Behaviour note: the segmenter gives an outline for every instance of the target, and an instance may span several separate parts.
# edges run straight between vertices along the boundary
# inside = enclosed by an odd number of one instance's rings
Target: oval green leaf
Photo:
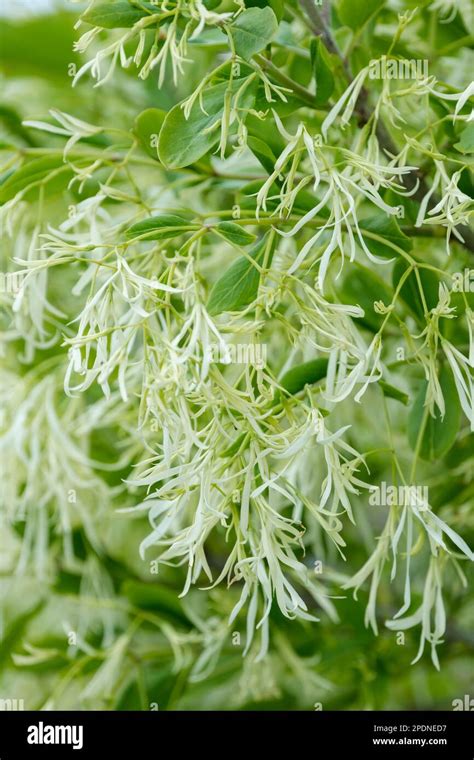
[[[282,18],[284,13],[284,0],[245,0],[245,4],[247,8],[256,7],[262,8],[268,6],[272,9],[279,22]]]
[[[257,296],[260,279],[260,272],[253,262],[262,265],[269,242],[269,232],[250,250],[249,255],[252,260],[243,256],[233,263],[220,279],[216,282],[211,291],[207,307],[209,314],[214,316],[226,311],[237,311],[241,310],[253,302]],[[270,263],[274,245],[272,241],[267,263]]]
[[[223,221],[215,226],[214,231],[222,237],[234,245],[241,246],[245,246],[251,244],[256,240],[256,236],[235,223],[227,221]]]
[[[145,240],[156,240],[169,239],[180,235],[184,232],[199,229],[198,225],[193,225],[187,220],[176,215],[168,214],[163,214],[146,219],[133,225],[125,231],[126,237],[130,240],[136,239]]]
[[[373,15],[384,5],[384,0],[339,0],[337,6],[337,10],[340,21],[345,25],[354,30],[361,28],[369,19]]]
[[[110,3],[102,3],[93,7],[84,14],[80,19],[94,26],[107,29],[120,28],[128,28],[133,27],[135,23],[148,14],[144,11],[131,5],[127,2],[114,2]]]
[[[61,187],[66,186],[73,172],[69,165],[64,163],[62,155],[55,156],[45,156],[28,162],[8,176],[6,180],[0,185],[0,203],[3,203],[13,198],[20,192],[32,186],[36,189],[38,183],[42,182],[49,183],[58,179]]]
[[[159,134],[166,116],[166,111],[156,108],[150,108],[141,112],[135,119],[134,132],[139,139],[141,144],[149,155],[158,161],[158,140]]]
[[[329,55],[323,42],[320,37],[316,37],[311,42],[310,48],[311,58],[316,85],[315,105],[322,105],[326,104],[333,92],[335,84],[331,68],[331,63]]]
[[[441,388],[445,402],[446,410],[443,420],[437,408],[435,418],[428,414],[422,437],[419,454],[422,459],[432,461],[436,460],[444,456],[452,447],[456,439],[461,424],[461,408],[452,372],[449,366],[445,365],[441,371],[439,379]],[[424,381],[410,412],[408,420],[408,438],[411,448],[415,451],[425,415],[425,401],[428,382]]]
[[[392,259],[398,254],[390,244],[394,245],[406,252],[410,252],[413,246],[412,240],[403,233],[394,217],[381,214],[362,220],[359,224],[362,234],[365,243],[372,254],[384,258]],[[364,235],[364,231],[385,239],[388,243],[386,244],[381,240],[375,239],[370,235]]]
[[[220,124],[224,111],[224,104],[225,96],[230,84],[226,81],[205,90],[203,96],[203,111],[199,102],[195,102],[187,120],[181,104],[177,104],[169,111],[165,119],[159,136],[158,147],[158,154],[162,163],[169,168],[181,168],[189,165],[197,161],[217,144],[220,137]],[[249,85],[239,99],[239,107],[242,111],[252,107],[255,99],[256,86]],[[232,92],[234,93],[244,84],[245,78],[232,81]]]
[[[285,373],[279,382],[286,392],[292,396],[304,389],[306,385],[312,385],[325,377],[327,373],[328,361],[327,357],[309,361],[293,367]]]
[[[341,287],[340,293],[344,303],[360,306],[364,311],[364,316],[358,318],[358,322],[374,332],[379,330],[385,317],[375,311],[374,306],[375,301],[383,301],[385,305],[389,305],[393,297],[393,292],[380,276],[365,266],[360,265],[355,269],[348,270]]]
[[[270,42],[278,30],[278,22],[274,12],[268,5],[262,8],[255,7],[246,9],[230,26],[229,29],[233,39],[236,53],[243,59],[248,60],[254,55],[262,51]]]

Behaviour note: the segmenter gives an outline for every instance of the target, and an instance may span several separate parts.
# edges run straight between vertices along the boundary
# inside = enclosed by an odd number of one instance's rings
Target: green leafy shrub
[[[466,663],[474,608],[467,594],[473,528],[474,328],[472,260],[473,134],[469,3],[360,1],[294,2],[93,0],[82,13],[71,61],[54,44],[64,31],[69,37],[77,17],[70,13],[6,23],[3,70],[11,72],[17,54],[27,70],[14,75],[0,112],[3,129],[0,199],[5,244],[2,253],[2,541],[3,633],[0,696],[25,699],[28,707],[122,709],[448,707],[468,689]],[[45,71],[24,50],[29,38]]]

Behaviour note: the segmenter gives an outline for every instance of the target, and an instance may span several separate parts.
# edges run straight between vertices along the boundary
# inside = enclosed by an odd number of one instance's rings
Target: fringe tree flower
[[[80,16],[79,66],[59,71],[53,89],[36,69],[31,94],[28,76],[7,89],[2,110],[0,212],[4,242],[0,255],[1,450],[5,473],[1,489],[1,626],[6,666],[0,674],[2,695],[21,685],[30,709],[188,709],[255,708],[254,699],[302,709],[339,707],[403,709],[411,697],[411,673],[430,685],[432,665],[442,670],[447,693],[464,693],[468,685],[444,639],[469,626],[471,612],[466,594],[472,559],[472,436],[474,425],[471,193],[468,165],[472,144],[472,86],[466,82],[464,4],[445,46],[442,17],[424,8],[400,14],[384,3],[370,17],[339,2],[336,31],[330,9],[312,12],[308,4],[233,2],[219,6],[207,0],[105,3],[93,0]],[[376,680],[394,658],[415,668],[394,689],[366,689],[363,673]],[[343,598],[367,585],[365,618]],[[376,635],[385,620],[388,634],[368,647],[361,617]],[[404,631],[420,634],[420,644],[396,647]],[[99,100],[88,96],[87,73],[101,86]],[[68,90],[72,80],[77,110],[67,114]],[[159,91],[152,95],[143,81],[155,73]],[[347,669],[342,658],[350,650],[355,666]]]

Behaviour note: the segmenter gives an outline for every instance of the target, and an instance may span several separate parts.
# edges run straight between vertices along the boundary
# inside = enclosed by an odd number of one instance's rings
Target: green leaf
[[[150,108],[141,112],[135,119],[134,132],[139,139],[141,144],[149,155],[158,161],[158,137],[166,115],[166,111],[158,108]]]
[[[419,317],[421,322],[424,323],[424,307],[415,271],[413,270],[406,279],[400,291],[400,297],[410,309],[415,316]],[[418,270],[425,301],[429,311],[437,305],[439,297],[439,278],[433,271],[422,268]],[[398,259],[395,263],[393,270],[392,277],[394,289],[398,286],[399,281],[409,266],[408,262],[403,259]]]
[[[435,36],[429,40],[434,50],[442,50],[448,45],[452,45],[454,50],[455,49],[453,43],[458,43],[457,50],[464,44],[466,36],[472,35],[472,4],[467,4],[463,7],[463,3],[457,3],[452,5],[453,11],[457,8],[457,13],[450,13],[447,9],[446,11],[440,10],[440,19],[443,23],[436,24]]]
[[[130,28],[138,21],[148,14],[144,11],[136,7],[131,6],[128,2],[113,2],[111,3],[102,3],[95,6],[82,15],[80,19],[94,26],[108,29],[119,28]]]
[[[432,461],[442,457],[450,450],[456,439],[461,424],[461,408],[452,372],[449,366],[445,365],[441,371],[439,379],[446,406],[446,412],[442,420],[437,407],[435,417],[428,415],[422,436],[420,450],[420,458]],[[427,390],[427,382],[424,381],[410,412],[408,420],[408,438],[411,448],[415,451],[426,411],[424,404]]]
[[[287,371],[283,376],[279,382],[288,394],[294,395],[304,389],[306,385],[311,385],[326,377],[328,364],[328,358],[322,358],[309,361],[296,366]]]
[[[400,390],[394,386],[382,380],[381,379],[378,383],[383,393],[387,397],[392,398],[400,402],[406,406],[409,402],[409,396],[404,392]]]
[[[247,8],[256,7],[263,8],[269,6],[273,11],[279,22],[282,18],[284,13],[284,0],[246,0],[245,4]]]
[[[0,186],[0,203],[3,203],[11,199],[31,185],[43,181],[48,184],[54,180],[60,178],[61,187],[66,186],[73,173],[70,166],[64,163],[62,155],[46,156],[37,159],[33,159],[11,174],[7,178]],[[48,176],[54,173],[54,176]],[[37,191],[37,185],[34,189]]]
[[[239,246],[245,246],[251,244],[256,240],[256,236],[253,234],[248,232],[240,226],[232,222],[225,221],[215,225],[214,231],[233,244]]]
[[[178,104],[171,109],[165,119],[159,137],[158,152],[161,161],[167,168],[180,168],[190,165],[199,159],[216,145],[220,137],[220,124],[224,111],[224,99],[229,86],[228,82],[223,82],[203,91],[203,111],[198,101],[194,103],[187,121],[182,106]],[[239,99],[239,108],[244,110],[252,107],[255,99],[256,86],[249,85]],[[232,92],[234,93],[244,84],[245,78],[232,81]]]
[[[355,30],[361,28],[372,15],[384,5],[384,0],[339,0],[337,6],[337,10],[340,21],[345,25]]]
[[[281,65],[288,66],[288,74],[290,78],[299,83],[301,86],[306,87],[309,85],[314,74],[313,65],[311,57],[303,57],[299,55],[289,56],[289,61],[287,61],[287,54],[286,50],[283,54],[286,58]],[[276,65],[275,61],[272,62]]]
[[[211,291],[207,307],[209,314],[214,316],[226,311],[239,311],[253,302],[257,295],[260,281],[260,273],[257,267],[246,257],[241,257],[230,266],[221,278],[216,282]],[[253,261],[261,266],[270,240],[268,232],[262,239],[258,241],[249,254]],[[269,258],[266,264],[270,264],[274,243],[272,241]]]
[[[393,292],[378,274],[360,264],[356,269],[352,268],[347,271],[340,289],[341,298],[344,303],[360,306],[364,311],[364,316],[357,319],[360,323],[376,333],[380,328],[385,316],[377,313],[374,309],[374,302],[383,301],[385,305],[389,305],[393,297]]]
[[[125,234],[128,239],[155,240],[169,239],[183,234],[183,232],[199,229],[198,225],[191,224],[188,220],[173,214],[164,214],[149,218],[133,225],[127,229]]]
[[[270,42],[278,30],[278,22],[274,12],[270,7],[266,6],[263,8],[250,8],[241,13],[237,18],[230,26],[230,30],[234,43],[236,53],[243,59],[248,60],[254,55],[263,50]]]
[[[439,326],[442,336],[452,343],[458,346],[465,344],[469,345],[470,341],[469,332],[469,321],[466,317],[466,307],[474,312],[474,269],[464,271],[457,274],[461,277],[461,282],[457,281],[456,287],[461,290],[451,293],[450,302],[450,307],[454,309],[455,318],[440,320]]]
[[[310,47],[311,58],[316,84],[316,90],[315,105],[325,105],[333,93],[335,83],[334,82],[329,55],[321,38],[317,37],[312,39]]]
[[[274,157],[279,156],[286,147],[286,143],[276,128],[274,119],[267,119],[263,120],[252,113],[247,116],[246,125],[249,137],[254,138],[258,141],[254,146],[260,151],[262,151],[262,145],[266,146]],[[268,101],[265,106],[264,99],[264,92],[263,95],[260,87],[257,92],[255,103],[255,108],[257,113],[261,106],[261,110],[266,111],[268,107]],[[268,159],[269,155],[268,152],[263,150]]]
[[[183,609],[177,593],[166,587],[161,584],[155,583],[148,583],[130,580],[127,580],[122,584],[121,591],[133,605],[141,609],[155,612],[171,618],[184,624],[189,626],[189,621]]]
[[[472,168],[467,166],[461,169],[461,174],[458,183],[458,187],[460,190],[474,200],[474,165]]]
[[[469,123],[461,133],[459,142],[455,144],[455,148],[459,151],[463,153],[474,153],[474,123]]]
[[[383,242],[363,234],[364,230],[386,239],[388,243],[395,245],[406,252],[411,251],[413,244],[412,240],[402,232],[396,220],[393,216],[389,216],[382,214],[362,220],[359,224],[365,243],[372,254],[380,257],[392,259],[398,254],[390,245],[385,245]]]
[[[270,174],[274,171],[274,167],[277,159],[272,150],[264,141],[257,137],[253,136],[249,136],[247,140],[247,146],[252,152],[264,168]]]

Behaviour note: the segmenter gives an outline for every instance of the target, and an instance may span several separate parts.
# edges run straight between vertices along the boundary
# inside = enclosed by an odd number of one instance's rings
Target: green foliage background
[[[78,277],[74,266],[52,267],[47,299],[66,316],[50,320],[59,335],[47,348],[25,349],[36,319],[33,308],[23,324],[11,331],[11,299],[2,296],[3,364],[1,386],[5,413],[0,571],[1,608],[0,699],[23,699],[27,709],[305,709],[451,709],[452,701],[472,692],[474,601],[450,564],[442,582],[447,621],[438,672],[427,653],[413,666],[419,643],[419,628],[406,629],[404,645],[384,624],[403,600],[403,576],[392,582],[386,569],[378,589],[378,636],[363,623],[370,590],[365,582],[355,598],[340,587],[362,567],[377,545],[387,514],[367,508],[367,492],[353,496],[354,524],[345,524],[346,562],[308,521],[305,563],[309,569],[319,558],[330,569],[326,589],[336,607],[340,622],[335,622],[307,596],[307,604],[321,621],[288,620],[275,604],[270,614],[270,650],[262,660],[252,650],[242,658],[246,637],[245,616],[228,626],[227,620],[240,594],[239,583],[203,591],[196,587],[180,599],[187,568],[160,565],[159,577],[150,575],[149,562],[139,557],[139,545],[150,532],[146,516],[117,512],[141,502],[147,493],[143,486],[122,487],[147,449],[137,443],[135,398],[128,404],[116,396],[102,406],[103,393],[95,382],[79,398],[67,399],[62,390],[67,351],[61,340],[75,334],[71,321],[80,311],[72,291]],[[19,166],[41,156],[46,173],[61,168],[57,178],[46,185],[40,232],[59,227],[71,207],[96,194],[114,161],[129,147],[119,129],[137,135],[136,163],[129,165],[136,191],[157,186],[163,209],[170,214],[206,213],[239,205],[255,213],[255,176],[268,177],[282,143],[274,122],[249,116],[249,152],[241,172],[235,161],[228,166],[206,151],[181,173],[176,139],[180,126],[169,122],[169,137],[160,136],[162,163],[148,139],[169,111],[195,90],[221,59],[228,43],[215,27],[203,43],[192,46],[192,63],[174,85],[169,68],[159,89],[156,72],[141,80],[134,66],[116,71],[103,87],[94,87],[88,74],[71,87],[72,76],[92,53],[74,53],[75,21],[87,5],[78,2],[37,14],[32,9],[16,18],[2,18],[0,115],[2,170],[1,199],[5,204],[16,194]],[[341,0],[332,7],[332,26],[354,72],[389,50],[400,12],[420,6],[414,24],[391,46],[394,56],[429,60],[430,71],[454,93],[466,89],[473,58],[465,7],[451,13],[450,4]],[[370,387],[359,405],[347,397],[331,414],[331,431],[350,423],[347,441],[360,452],[371,452],[369,483],[376,484],[392,476],[388,447],[395,445],[404,467],[410,467],[423,414],[423,372],[415,362],[388,379],[392,392]],[[473,437],[452,387],[443,386],[449,410],[443,424],[432,421],[431,441],[423,441],[416,482],[430,485],[433,510],[472,546],[474,537]],[[247,2],[246,6],[271,6],[281,21],[278,42],[272,45],[272,66],[301,87],[278,111],[292,135],[319,76],[315,114],[304,117],[315,130],[347,87],[341,67],[321,39],[291,32],[301,7],[295,2]],[[389,227],[371,217],[365,227],[379,256],[391,257],[393,243],[438,270],[432,283],[429,268],[422,271],[424,293],[430,309],[437,305],[439,271],[452,273],[471,268],[474,253],[454,240],[447,258],[442,227],[425,237],[414,230],[418,202],[406,199],[404,224]],[[357,304],[366,311],[358,326],[370,338],[384,319],[373,307],[374,300],[389,303],[405,269],[402,257],[386,270],[359,256],[345,267],[330,296],[336,303]],[[239,258],[237,276],[245,275],[245,293],[234,288],[230,301],[216,281],[238,257],[225,226],[213,253],[203,250],[203,272],[210,315],[241,309],[254,301],[260,284],[247,260]],[[64,137],[23,125],[24,120],[47,121],[50,107],[106,130],[88,136],[72,149],[72,158],[81,161],[81,150],[111,157],[81,186],[66,187],[72,175],[63,163]],[[29,396],[36,411],[50,398],[63,432],[87,441],[89,457],[114,469],[87,468],[57,431],[51,443],[47,414],[28,430],[15,460],[10,416]],[[447,118],[435,128],[436,147],[466,164],[459,184],[472,197],[473,175],[468,163],[474,147],[465,126]],[[12,271],[12,256],[25,259],[39,198],[32,192],[2,247],[2,272]],[[58,486],[52,493],[47,528],[35,522],[32,531],[48,533],[45,543],[21,561],[29,521],[11,509],[13,495],[35,509],[56,478]],[[425,310],[413,275],[401,291],[399,322],[393,321],[387,341],[392,350],[403,341],[403,322],[412,319],[415,333],[425,327]],[[71,527],[71,554],[64,553],[57,504],[68,500],[68,477],[56,476],[64,463],[78,477],[80,506]],[[413,552],[412,587],[415,608],[421,602],[426,572],[426,542]],[[206,544],[207,559],[217,576],[228,557],[224,530],[219,531]],[[287,345],[269,326],[267,335],[275,377],[286,367]],[[315,365],[287,381],[292,395],[317,379]],[[35,435],[45,456],[36,469],[20,454]],[[460,349],[468,343],[467,330],[456,323],[445,328]],[[259,232],[258,226],[241,228],[236,247],[244,249]],[[186,152],[191,138],[205,139],[201,122],[192,124],[181,148]],[[454,108],[450,102],[430,100],[439,120]],[[417,113],[412,104],[407,107],[419,130],[426,124],[428,110]],[[247,39],[237,39],[238,52],[244,57],[256,55]],[[228,0],[215,6],[216,12],[236,11]],[[104,29],[94,42],[104,46],[111,32]],[[147,229],[127,227],[131,241]],[[469,582],[473,572],[465,561],[461,566]],[[387,443],[387,408],[393,440]],[[355,117],[348,131],[363,128]],[[176,120],[183,123],[182,108],[176,108]],[[122,202],[108,197],[106,207]],[[204,575],[198,586],[210,586]],[[390,128],[398,140],[404,133]]]

